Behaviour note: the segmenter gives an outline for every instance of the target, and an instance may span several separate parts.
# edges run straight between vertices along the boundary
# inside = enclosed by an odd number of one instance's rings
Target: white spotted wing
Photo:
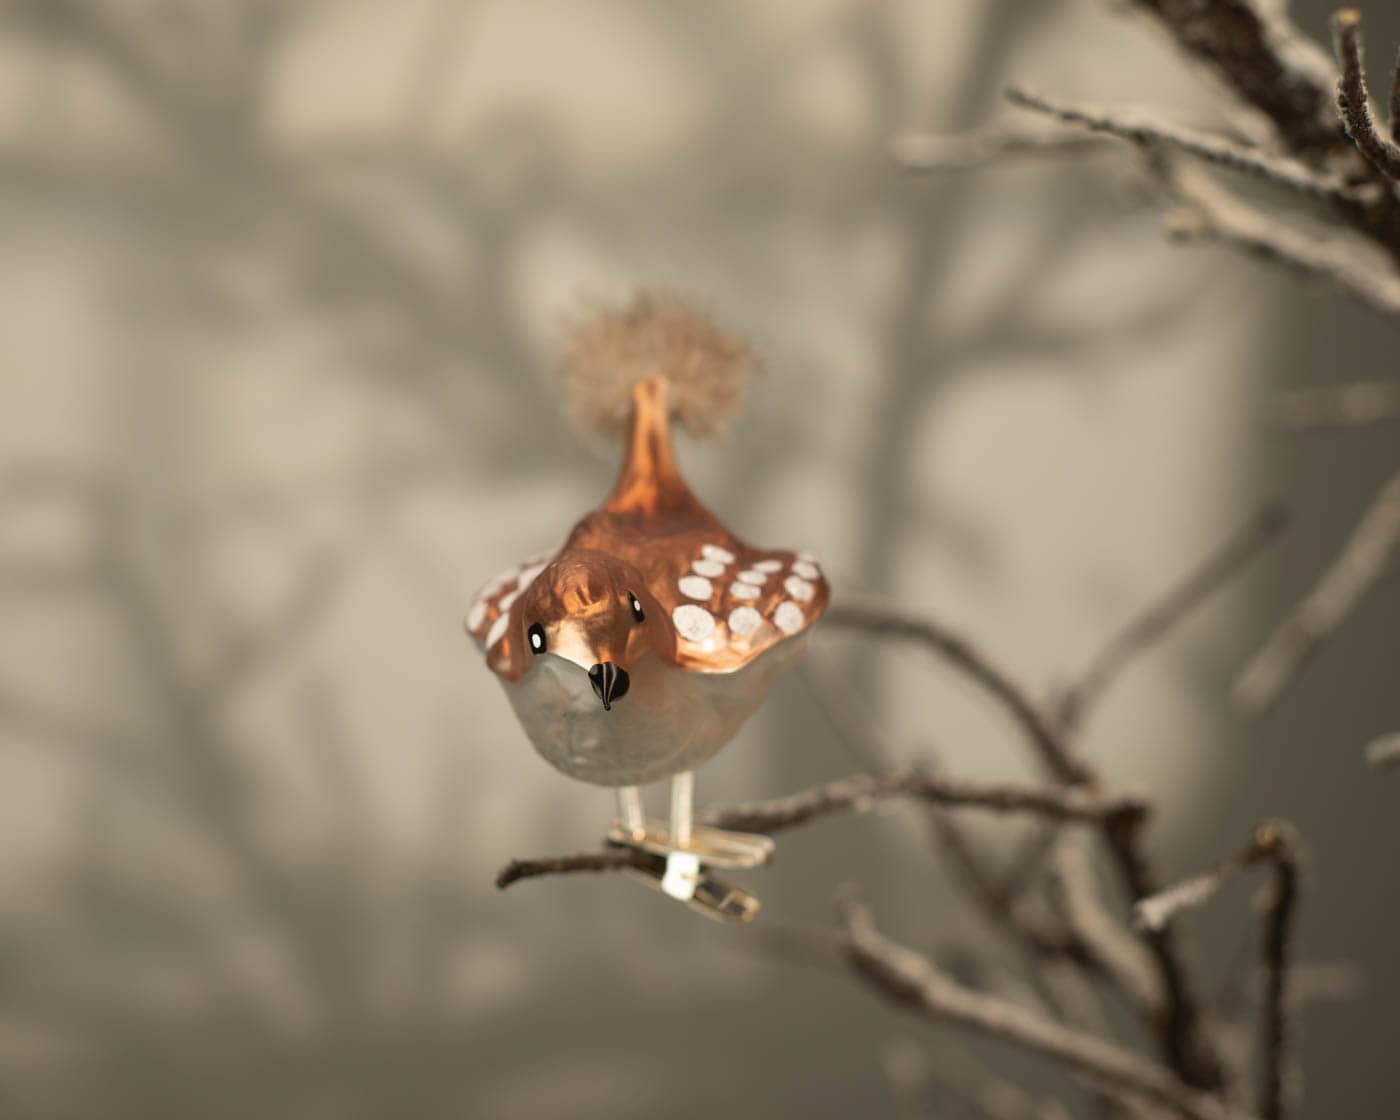
[[[818,563],[807,553],[752,549],[728,538],[724,543],[701,543],[691,548],[687,566],[665,586],[651,585],[652,594],[668,609],[678,638],[675,657],[678,666],[696,671],[723,672],[739,669],[779,643],[804,633],[823,613],[829,600],[829,588]]]
[[[489,653],[503,641],[507,629],[510,609],[519,596],[549,563],[552,554],[538,554],[498,574],[481,587],[475,596],[465,616],[464,628],[477,642],[484,652]]]

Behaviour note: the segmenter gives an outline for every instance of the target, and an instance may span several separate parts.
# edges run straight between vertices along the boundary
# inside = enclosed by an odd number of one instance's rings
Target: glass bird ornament
[[[749,351],[679,301],[640,296],[625,308],[597,313],[573,331],[563,365],[565,393],[580,428],[625,441],[621,470],[610,494],[578,522],[556,552],[530,558],[486,583],[467,612],[466,627],[499,680],[536,751],[568,777],[616,789],[618,809],[608,840],[665,857],[654,881],[665,893],[715,917],[747,921],[757,910],[756,898],[711,876],[710,868],[757,866],[773,850],[770,838],[697,826],[692,822],[693,771],[728,744],[803,648],[807,634],[826,608],[830,589],[816,561],[806,553],[751,545],[740,539],[692,493],[677,467],[669,431],[673,420],[700,437],[714,432],[738,409],[751,363]],[[672,781],[670,822],[644,820],[638,787],[665,779]]]

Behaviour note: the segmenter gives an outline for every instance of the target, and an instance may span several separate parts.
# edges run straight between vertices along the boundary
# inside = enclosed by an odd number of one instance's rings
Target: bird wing
[[[493,669],[513,661],[515,651],[510,647],[513,639],[508,631],[511,608],[522,593],[548,565],[555,553],[537,554],[495,576],[479,589],[464,619],[464,629],[479,645]]]
[[[815,559],[808,553],[752,548],[727,535],[722,542],[682,540],[669,552],[668,575],[652,574],[648,590],[667,612],[678,637],[672,662],[682,669],[705,672],[725,672],[740,669],[765,652],[804,633],[823,613],[829,601],[829,586]]]

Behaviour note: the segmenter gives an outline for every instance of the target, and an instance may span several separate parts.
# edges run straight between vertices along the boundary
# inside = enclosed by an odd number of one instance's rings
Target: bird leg
[[[694,771],[684,771],[674,775],[672,779],[670,822],[670,834],[671,842],[676,848],[684,849],[689,847],[692,839],[694,775]]]
[[[618,816],[608,834],[608,843],[631,847],[665,857],[678,856],[674,864],[678,875],[691,873],[686,870],[692,863],[703,867],[748,868],[765,864],[773,851],[773,841],[766,836],[723,830],[694,823],[694,773],[687,770],[672,777],[672,794],[669,821],[647,820],[642,816],[641,798],[636,787],[617,788]]]
[[[694,771],[684,771],[672,776],[672,789],[670,825],[670,842],[673,849],[667,856],[666,870],[661,889],[670,896],[682,901],[689,901],[694,895],[701,867],[699,855],[689,850],[692,838]]]
[[[637,785],[616,788],[616,793],[619,824],[623,833],[635,839],[639,839],[645,835],[646,829],[641,798]]]

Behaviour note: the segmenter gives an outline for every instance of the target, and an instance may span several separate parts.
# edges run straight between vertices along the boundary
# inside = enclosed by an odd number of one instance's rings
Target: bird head
[[[600,551],[581,549],[563,552],[531,582],[516,606],[511,648],[503,652],[521,677],[543,658],[559,658],[585,672],[604,709],[623,698],[630,688],[630,673],[639,660],[650,652],[662,652],[664,642],[675,643],[671,628],[661,625],[662,608],[651,596],[641,572],[633,565]]]

